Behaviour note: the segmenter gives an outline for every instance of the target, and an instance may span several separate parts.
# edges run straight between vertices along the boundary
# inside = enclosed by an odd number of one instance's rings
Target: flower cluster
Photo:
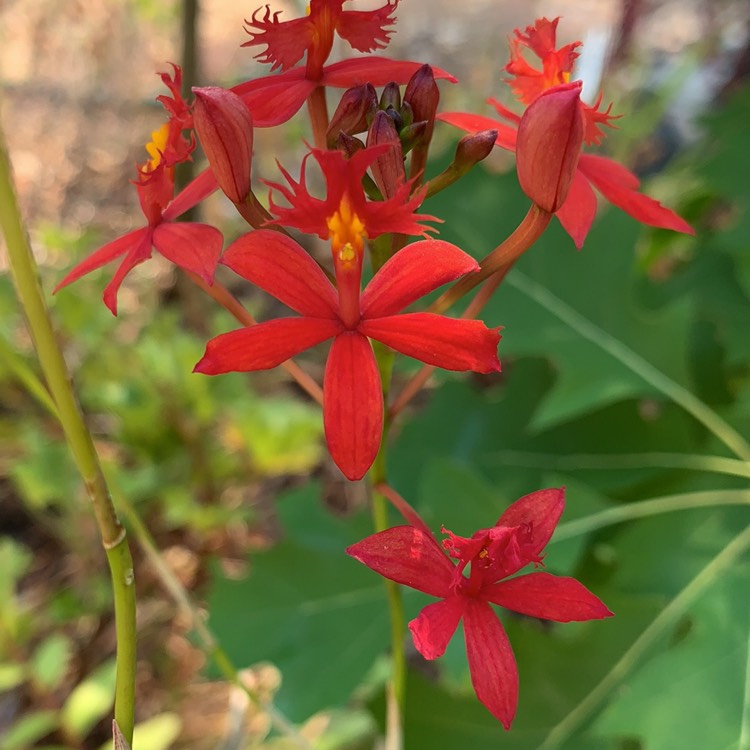
[[[488,374],[499,371],[499,327],[475,319],[513,261],[534,243],[554,214],[580,248],[597,211],[594,189],[642,223],[690,234],[693,229],[674,212],[640,192],[637,178],[625,167],[606,157],[582,152],[584,146],[598,146],[616,118],[600,96],[592,106],[581,101],[581,82],[571,79],[580,41],[557,47],[557,20],[542,18],[513,36],[505,72],[521,113],[490,99],[500,119],[469,113],[439,113],[439,80],[456,82],[448,72],[419,63],[369,54],[387,47],[400,0],[388,0],[376,10],[352,10],[344,0],[311,0],[306,17],[287,19],[267,5],[256,10],[246,22],[246,47],[261,48],[255,58],[271,66],[270,74],[229,88],[195,88],[192,104],[182,99],[180,70],[161,75],[170,95],[158,97],[169,115],[147,145],[148,159],[138,165],[134,184],[146,223],[101,247],[67,274],[57,289],[120,257],[121,263],[103,294],[108,309],[117,314],[117,291],[130,270],[150,257],[153,248],[186,272],[245,326],[211,338],[194,372],[212,375],[286,367],[321,402],[325,439],[332,459],[350,481],[364,478],[387,442],[389,427],[402,401],[390,402],[393,359],[401,353],[426,365],[413,382],[424,383],[432,368]],[[574,579],[538,572],[515,576],[526,564],[541,565],[541,555],[564,509],[564,491],[550,488],[529,494],[509,507],[495,524],[466,538],[448,532],[442,548],[404,500],[392,500],[411,524],[382,530],[346,551],[382,576],[439,598],[409,624],[416,648],[428,660],[441,655],[462,620],[472,681],[477,696],[507,729],[512,723],[518,698],[518,673],[514,656],[492,604],[531,617],[563,622],[605,618],[612,614],[600,600]],[[426,197],[448,187],[489,154],[495,145],[515,152],[519,185],[533,204],[513,242],[511,261],[504,240],[480,262],[453,244],[431,237],[441,219],[418,211]],[[306,102],[312,136],[297,178],[279,164],[282,178],[255,174],[253,163],[254,129],[276,127],[291,120]],[[214,226],[177,219],[220,188],[250,227],[222,252],[223,236]],[[258,323],[214,277],[219,264],[288,307],[290,314]],[[441,120],[467,132],[444,175],[425,181],[425,168],[435,124]],[[448,283],[451,302],[494,276],[459,319],[442,314],[450,304],[426,306],[422,299]],[[210,166],[175,196],[175,167],[189,158],[199,142]],[[324,342],[330,342],[322,385],[290,359]],[[335,36],[365,56],[328,63]],[[330,252],[323,259],[289,231],[323,240]],[[344,90],[330,118],[326,93],[330,88]],[[260,184],[270,189],[267,199],[255,195]]]

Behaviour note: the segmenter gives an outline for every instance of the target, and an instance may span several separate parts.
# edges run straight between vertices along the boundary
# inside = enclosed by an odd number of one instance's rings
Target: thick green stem
[[[242,680],[239,671],[225,652],[208,626],[202,613],[192,600],[189,593],[164,561],[150,532],[127,499],[117,491],[117,487],[113,484],[113,493],[131,531],[164,587],[184,614],[188,617],[198,641],[199,646],[205,655],[213,660],[225,679],[241,689],[252,703],[267,713],[275,729],[303,750],[312,750],[312,745],[304,736],[300,734],[292,722],[272,704],[265,701]]]
[[[0,128],[0,228],[5,238],[11,272],[21,304],[24,310],[47,386],[55,404],[59,420],[92,504],[102,542],[107,554],[113,584],[117,638],[117,665],[115,718],[125,738],[131,743],[134,718],[135,680],[135,605],[132,563],[124,529],[117,518],[90,434],[84,421],[61,350],[58,344],[43,296],[36,265],[21,217],[12,180],[10,163],[3,134]]]
[[[405,620],[400,585],[386,579],[385,583],[389,610],[391,631],[392,669],[391,678],[387,689],[386,750],[399,750],[402,746],[402,718],[405,700],[406,674],[405,643]],[[387,484],[387,449],[390,420],[386,415],[383,431],[383,435],[379,451],[368,475],[373,492],[372,497],[372,513],[375,532],[383,531],[389,527],[387,498],[373,488],[381,484]],[[372,342],[383,386],[384,403],[387,403],[395,354],[392,350],[376,342]]]

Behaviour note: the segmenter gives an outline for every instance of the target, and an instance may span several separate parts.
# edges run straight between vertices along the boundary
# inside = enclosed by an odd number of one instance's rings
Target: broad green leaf
[[[38,646],[33,655],[30,666],[32,679],[43,689],[49,691],[53,690],[60,684],[66,673],[72,650],[72,645],[68,637],[61,633],[56,633],[48,637]]]
[[[300,721],[325,707],[342,705],[387,645],[389,634],[384,586],[381,578],[345,554],[345,547],[370,534],[368,518],[360,517],[344,520],[332,516],[321,507],[315,484],[310,484],[279,499],[279,512],[285,537],[269,551],[251,556],[249,573],[239,581],[225,578],[216,570],[209,598],[210,624],[236,665],[243,668],[261,660],[272,661],[282,672],[283,682],[276,703],[295,720]]]
[[[587,318],[681,384],[686,383],[687,305],[676,302],[668,309],[650,310],[639,300],[634,248],[641,230],[637,222],[617,210],[609,210],[595,224],[581,253],[574,252],[570,240],[555,223],[519,262],[518,269]],[[513,271],[481,316],[489,323],[505,325],[500,348],[501,361],[511,355],[535,355],[547,358],[556,370],[556,383],[534,416],[533,424],[538,430],[624,398],[655,395],[654,388],[594,344],[581,337],[525,291],[513,285]],[[477,169],[462,181],[461,190],[447,190],[429,204],[430,209],[453,217],[440,234],[480,257],[498,244],[521,219],[529,204],[518,192],[515,175],[489,175]]]
[[[713,748],[738,748],[742,726],[743,706],[750,696],[746,695],[746,674],[750,656],[748,652],[748,634],[750,630],[750,577],[747,570],[738,570],[718,581],[711,589],[689,612],[689,627],[686,634],[668,650],[656,655],[629,678],[594,725],[593,732],[603,736],[639,738],[643,746],[653,750],[671,750],[678,747]]]
[[[52,710],[30,711],[14,723],[2,736],[2,750],[25,750],[57,728],[59,719],[59,712]]]
[[[116,672],[116,665],[114,659],[104,663],[77,685],[68,697],[62,709],[61,722],[65,730],[72,736],[82,740],[91,730],[96,723],[111,710],[113,704]]]

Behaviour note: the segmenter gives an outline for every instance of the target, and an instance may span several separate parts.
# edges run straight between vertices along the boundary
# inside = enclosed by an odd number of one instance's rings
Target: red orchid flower
[[[181,69],[174,65],[174,78],[163,72],[160,76],[172,93],[172,98],[165,96],[158,97],[169,113],[169,120],[159,129],[152,133],[152,141],[145,146],[151,158],[137,166],[138,178],[134,181],[142,211],[147,221],[146,226],[133,230],[98,249],[82,262],[75,266],[55,288],[53,293],[91,272],[122,256],[122,262],[104,291],[103,300],[113,314],[117,315],[117,292],[126,275],[137,265],[151,257],[152,247],[173,263],[202,277],[207,283],[211,283],[223,244],[222,234],[216,228],[200,223],[175,223],[177,218],[217,189],[217,183],[210,170],[206,170],[188,185],[178,196],[174,197],[174,165],[188,159],[195,145],[194,140],[187,140],[181,131],[192,128],[192,120],[188,108],[180,94]]]
[[[458,565],[453,565],[433,536],[418,526],[400,526],[377,533],[347,548],[347,553],[384,577],[441,599],[425,607],[409,625],[416,648],[428,660],[442,655],[462,619],[472,684],[479,699],[507,730],[511,727],[518,701],[518,674],[516,662],[504,628],[490,605],[494,604],[526,616],[560,622],[583,621],[608,617],[613,615],[602,602],[575,579],[537,572],[510,578],[528,564],[541,565],[541,553],[551,537],[564,508],[564,489],[544,489],[523,497],[511,505],[492,528],[479,530],[469,538],[460,537],[447,530],[443,546]],[[470,565],[468,578],[463,572]]]
[[[592,185],[611,203],[617,206],[641,223],[694,235],[692,227],[674,212],[655,200],[639,192],[639,180],[632,172],[617,162],[603,156],[581,153],[566,201],[554,212],[578,249],[583,246],[596,212],[597,202]],[[517,29],[511,43],[511,59],[504,69],[514,77],[508,82],[518,98],[527,107],[544,94],[568,85],[580,42],[556,48],[556,30],[559,18],[552,20],[541,18],[523,32]],[[455,112],[439,114],[437,118],[468,132],[477,132],[490,129],[498,131],[496,146],[512,151],[525,147],[517,142],[517,129],[523,118],[491,98],[489,102],[503,121],[472,114]],[[611,105],[604,111],[599,110],[602,98],[601,94],[593,107],[580,102],[584,123],[584,142],[597,145],[604,137],[601,125],[612,127]],[[522,55],[524,49],[530,50],[541,60],[541,69],[534,68]],[[549,143],[549,151],[554,154],[561,144]]]
[[[324,428],[331,456],[349,480],[361,479],[371,465],[381,442],[384,410],[382,385],[369,339],[374,339],[406,355],[445,369],[486,373],[501,369],[496,353],[500,334],[479,321],[454,319],[430,313],[399,313],[413,302],[442,285],[479,268],[475,260],[450,243],[429,239],[405,246],[381,267],[364,291],[360,291],[365,239],[389,232],[424,234],[426,229],[419,222],[433,217],[413,214],[424,194],[409,197],[410,184],[405,182],[389,201],[367,202],[361,185],[365,171],[387,146],[362,150],[346,161],[340,152],[311,151],[327,179],[327,198],[318,200],[307,193],[304,164],[299,183],[284,173],[291,187],[272,185],[291,203],[288,209],[270,203],[280,222],[331,241],[336,288],[306,251],[292,239],[270,230],[257,230],[241,237],[225,251],[221,262],[302,316],[278,319],[220,335],[208,342],[206,352],[194,370],[206,374],[268,369],[321,342],[333,338],[324,376]]]
[[[282,74],[257,79],[238,85],[233,90],[242,97],[252,114],[255,127],[269,127],[283,123],[293,116],[316,87],[327,86],[346,89],[368,83],[380,87],[391,81],[403,84],[422,66],[419,62],[397,61],[373,55],[342,61],[326,67],[336,33],[359,52],[369,52],[386,47],[392,32],[386,28],[395,23],[394,13],[400,0],[390,0],[381,8],[370,11],[343,10],[344,0],[310,0],[308,16],[287,21],[279,21],[280,11],[272,13],[268,5],[257,9],[246,23],[251,38],[241,46],[265,45],[265,50],[255,56],[262,62],[272,64],[271,71],[282,69]],[[435,77],[457,81],[447,72],[434,68]],[[294,67],[306,53],[305,66]]]

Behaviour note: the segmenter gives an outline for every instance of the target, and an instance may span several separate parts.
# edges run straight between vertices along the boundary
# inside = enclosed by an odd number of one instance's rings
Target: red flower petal
[[[324,379],[324,399],[323,406],[325,435],[332,458],[347,478],[353,481],[361,479],[371,466],[380,445],[383,427],[383,406],[382,387],[376,361],[369,341],[357,332],[347,331],[337,336],[333,343],[327,362]]]
[[[155,228],[152,241],[155,248],[165,257],[177,265],[200,276],[208,284],[212,283],[223,245],[223,236],[218,229],[205,224],[181,223],[162,223]]]
[[[250,35],[251,39],[240,46],[244,47],[262,45],[266,45],[266,49],[255,56],[261,63],[272,63],[271,70],[291,68],[298,62],[312,44],[316,30],[309,18],[304,17],[281,22],[277,20],[278,13],[272,13],[267,4],[263,18],[258,17],[263,8],[258,8],[247,23],[246,29]]]
[[[479,270],[479,265],[473,258],[454,245],[444,241],[430,239],[409,244],[391,257],[375,275],[361,295],[361,311],[363,316],[373,318],[392,315],[400,311],[413,302],[444,284],[470,272]]]
[[[502,625],[488,603],[475,599],[467,599],[464,614],[464,629],[468,661],[472,684],[478,698],[503,725],[507,731],[510,727],[516,712],[518,697],[518,675],[516,661],[506,634]]]
[[[211,375],[233,372],[253,371],[273,368],[295,355],[332,337],[340,331],[341,327],[337,321],[311,318],[284,318],[270,321],[247,328],[233,331],[217,336],[208,342],[204,356],[195,366],[194,371]]]
[[[165,221],[173,220],[195,206],[218,189],[218,183],[210,168],[207,168],[193,179],[168,205],[162,214],[162,219]]]
[[[401,84],[406,84],[414,73],[422,67],[423,63],[408,61],[401,61],[379,56],[365,56],[345,60],[326,66],[320,84],[333,87],[344,88],[370,83],[376,87],[383,86],[392,81]],[[437,79],[446,79],[453,83],[458,82],[454,76],[440,68],[432,67],[433,76]]]
[[[442,121],[459,128],[470,133],[480,132],[486,130],[496,130],[498,134],[496,141],[496,145],[507,150],[515,151],[517,132],[515,128],[488,117],[469,113],[449,112],[437,114],[436,120]]]
[[[579,169],[609,201],[640,222],[648,225],[693,235],[695,231],[688,223],[673,211],[667,208],[657,201],[637,191],[639,184],[638,179],[625,167],[610,159],[604,157],[588,154],[580,156]]]
[[[379,341],[402,353],[426,363],[449,370],[462,371],[470,370],[481,373],[500,371],[500,365],[497,355],[497,348],[500,338],[498,330],[487,328],[483,322],[474,320],[459,320],[431,313],[410,313],[386,317],[361,320],[358,330],[363,334]]]
[[[393,25],[396,19],[391,15],[395,10],[399,0],[389,0],[387,4],[378,9],[370,11],[343,11],[336,22],[336,30],[341,38],[348,42],[353,48],[361,52],[368,52],[386,47],[389,42],[391,31],[384,30],[386,26]]]
[[[300,314],[311,317],[333,319],[338,317],[338,296],[333,286],[315,261],[292,239],[278,232],[270,230],[256,230],[240,237],[227,248],[221,262],[247,280],[261,288]]]
[[[528,533],[518,538],[522,552],[528,556],[529,561],[538,556],[549,541],[565,507],[564,488],[548,488],[531,493],[516,501],[505,510],[495,525],[509,527],[522,526],[527,527]],[[509,571],[504,574],[509,575],[513,571]]]
[[[426,606],[409,625],[416,649],[427,659],[436,659],[443,655],[456,630],[468,599],[458,595],[453,595],[441,601]]]
[[[117,294],[124,279],[133,268],[151,257],[152,239],[152,232],[149,228],[141,237],[139,244],[131,249],[127,254],[116,271],[113,277],[104,289],[103,296],[103,301],[113,315],[117,316]]]
[[[437,597],[448,597],[456,568],[442,551],[433,536],[414,526],[397,526],[370,536],[346,549],[346,553],[358,560],[374,571],[391,580]]]
[[[144,227],[132,231],[106,244],[95,251],[72,269],[68,273],[54,288],[53,294],[85,275],[109,263],[118,257],[139,246],[145,235],[150,233],[150,228]]]
[[[253,119],[253,125],[257,128],[272,127],[286,122],[298,111],[317,84],[300,76],[300,72],[304,73],[304,69],[294,68],[281,75],[260,79],[266,83],[261,87],[257,87],[245,93],[241,93],[242,85],[235,88],[250,111]],[[260,82],[257,80],[249,82],[253,84]],[[289,77],[291,73],[295,74],[294,78]]]
[[[573,578],[557,576],[544,572],[536,572],[492,584],[482,589],[481,597],[486,600],[512,611],[532,617],[560,622],[584,621],[609,617],[613,614],[600,599]]]
[[[570,235],[578,249],[582,247],[595,217],[597,206],[597,199],[588,181],[579,168],[574,175],[567,198],[555,214],[565,230]]]

